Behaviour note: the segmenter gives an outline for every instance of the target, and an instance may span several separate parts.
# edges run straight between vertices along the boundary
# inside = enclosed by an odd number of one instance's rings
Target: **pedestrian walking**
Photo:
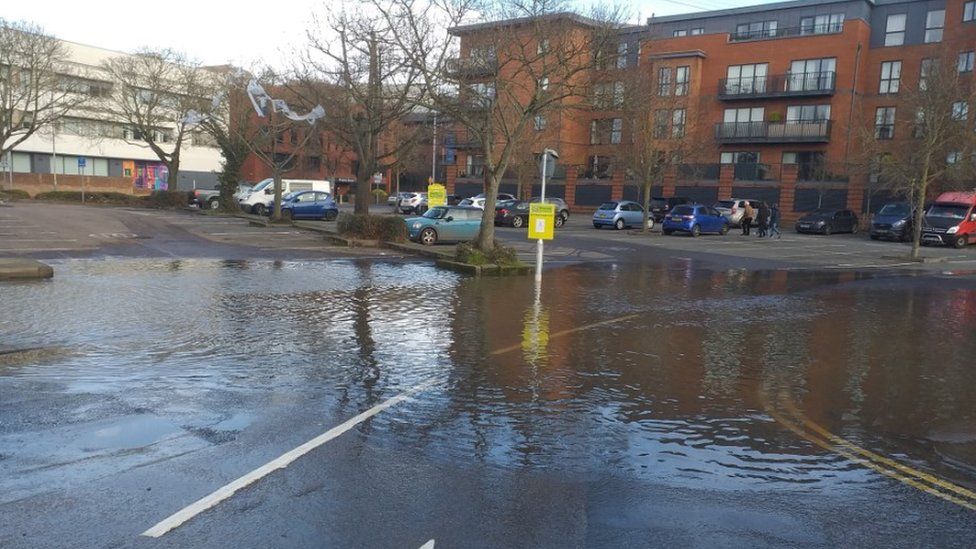
[[[761,202],[758,210],[756,219],[757,223],[757,236],[761,238],[766,237],[769,220],[770,212],[769,206],[765,202]]]
[[[745,203],[741,220],[742,234],[746,236],[750,235],[751,225],[754,218],[755,212],[749,201],[745,201]]]
[[[780,219],[781,213],[778,207],[778,204],[774,203],[770,211],[769,231],[768,236],[772,239],[775,233],[777,239],[781,238],[781,234],[779,228]]]

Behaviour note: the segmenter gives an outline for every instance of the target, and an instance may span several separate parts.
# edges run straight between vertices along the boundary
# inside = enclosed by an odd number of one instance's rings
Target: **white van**
[[[248,194],[239,200],[240,207],[244,212],[262,215],[273,207],[274,195],[274,178],[267,178],[254,186]],[[332,182],[325,180],[282,179],[282,197],[291,192],[310,190],[320,191],[332,194]]]

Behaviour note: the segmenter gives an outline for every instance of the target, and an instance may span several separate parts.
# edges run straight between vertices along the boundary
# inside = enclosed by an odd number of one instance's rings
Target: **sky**
[[[282,66],[290,53],[305,42],[305,31],[313,22],[313,13],[324,13],[329,0],[282,0],[261,3],[237,2],[229,10],[230,2],[207,0],[168,0],[148,6],[115,0],[39,0],[19,1],[7,0],[0,16],[9,20],[25,20],[39,25],[48,33],[62,39],[108,49],[129,52],[145,47],[156,49],[168,48],[178,50],[207,65],[232,64],[248,67],[263,64]],[[652,14],[660,16],[767,3],[772,0],[617,0],[633,14],[629,22],[643,21]]]

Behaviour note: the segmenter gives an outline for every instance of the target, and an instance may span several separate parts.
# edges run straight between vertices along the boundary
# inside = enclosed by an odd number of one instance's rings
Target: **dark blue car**
[[[729,229],[729,222],[726,217],[713,207],[701,205],[679,205],[671,209],[664,219],[662,229],[663,235],[669,235],[675,232],[686,232],[695,238],[703,233],[715,233],[723,235],[727,234]]]
[[[310,219],[331,221],[336,219],[338,215],[338,209],[337,205],[329,193],[318,191],[297,191],[284,196],[282,202],[282,218],[287,219]]]

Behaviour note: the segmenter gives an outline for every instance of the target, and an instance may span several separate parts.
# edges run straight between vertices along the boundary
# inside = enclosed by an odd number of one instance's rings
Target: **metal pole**
[[[437,114],[435,111],[433,121],[432,151],[432,166],[431,181],[436,183],[436,161],[437,155],[436,151],[437,145]]]
[[[56,140],[56,123],[52,125],[52,165],[53,179],[54,191],[57,191],[57,187],[58,183],[56,161],[57,163]]]
[[[542,277],[542,271],[544,242],[541,238],[537,240],[536,268],[535,275],[535,280],[537,283],[541,283]],[[545,191],[547,167],[548,151],[543,151],[541,182],[540,204],[545,204]]]
[[[7,164],[8,170],[8,190],[11,191],[13,190],[13,159],[12,155],[13,153],[12,149],[8,151],[8,160]]]

